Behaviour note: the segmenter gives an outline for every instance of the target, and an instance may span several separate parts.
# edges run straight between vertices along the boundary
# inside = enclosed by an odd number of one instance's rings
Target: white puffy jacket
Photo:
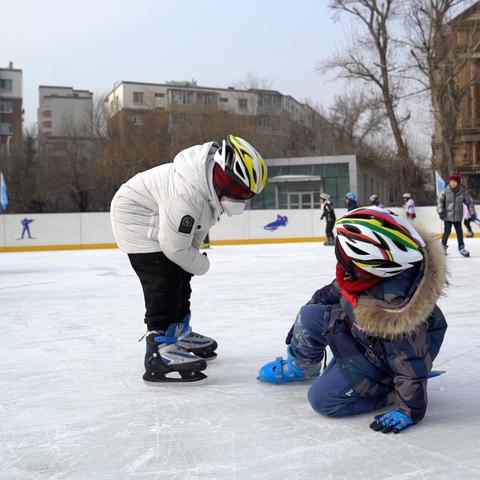
[[[112,229],[120,249],[127,253],[139,253],[162,252],[172,261],[188,272],[197,275],[202,275],[209,270],[209,262],[207,256],[200,253],[199,248],[206,235],[219,216],[222,210],[213,186],[213,153],[218,147],[213,141],[183,150],[175,157],[173,163],[161,165],[137,174],[120,187],[111,202],[111,215]]]

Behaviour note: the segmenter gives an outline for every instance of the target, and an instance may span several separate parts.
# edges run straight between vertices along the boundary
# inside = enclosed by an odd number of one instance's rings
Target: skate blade
[[[176,386],[174,387],[180,386],[178,387],[195,386],[202,385],[206,383],[208,377],[200,380],[194,381],[171,380],[169,381],[158,381],[154,382],[143,380],[144,384],[154,388],[157,387]]]
[[[153,376],[151,381],[147,375],[143,376],[144,383],[148,384],[149,386],[168,385],[199,385],[204,383],[208,377],[204,374],[198,371],[193,375],[189,377],[183,377],[178,371],[166,373],[163,377],[158,376],[154,377]]]

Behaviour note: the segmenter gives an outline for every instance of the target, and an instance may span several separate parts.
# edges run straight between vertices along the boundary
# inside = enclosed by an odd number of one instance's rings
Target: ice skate
[[[264,365],[260,370],[257,379],[263,382],[280,384],[288,382],[308,380],[309,379],[316,378],[320,374],[321,362],[306,366],[301,366],[293,351],[291,346],[289,345],[287,349],[287,359],[283,359],[283,357],[277,357],[275,361],[270,362]]]
[[[215,352],[218,346],[217,342],[211,338],[192,331],[189,325],[190,321],[190,314],[187,314],[181,323],[183,325],[184,333],[178,340],[177,344],[195,355],[208,361],[214,360],[217,356]]]
[[[445,255],[447,255],[447,253],[448,245],[446,245],[442,244],[442,247]]]
[[[470,256],[470,252],[468,251],[463,247],[459,249],[459,253],[463,256],[465,257],[469,257]]]
[[[151,331],[147,333],[146,338],[145,373],[143,376],[144,381],[150,385],[159,385],[167,383],[203,383],[207,377],[202,371],[206,369],[207,365],[206,361],[187,350],[178,343],[181,339],[183,333],[189,333],[184,330],[184,325],[180,323],[176,323],[169,326],[166,332],[160,331]]]

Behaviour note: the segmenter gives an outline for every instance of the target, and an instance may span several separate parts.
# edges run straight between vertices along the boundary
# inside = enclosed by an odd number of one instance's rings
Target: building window
[[[130,120],[133,125],[138,126],[143,126],[144,124],[144,118],[143,114],[135,114],[131,116],[130,115]]]
[[[261,94],[258,99],[259,107],[267,107],[280,106],[280,97],[276,96],[277,95],[265,94]]]
[[[13,101],[3,100],[1,101],[0,102],[0,113],[13,113]]]
[[[190,91],[176,90],[171,90],[170,93],[170,103],[173,104],[191,104],[193,103],[194,93]]]
[[[225,103],[229,101],[229,99],[225,97],[220,97],[219,100],[220,102]]]
[[[0,90],[3,91],[11,92],[13,88],[13,84],[11,79],[0,79]]]
[[[44,129],[45,128],[49,128],[48,129],[52,128],[52,122],[50,121],[44,121],[42,125]]]
[[[242,110],[247,110],[248,106],[248,99],[240,99],[238,100],[239,104],[239,109]]]
[[[52,114],[51,110],[44,110],[43,113],[43,117],[51,117],[52,115]]]
[[[258,126],[262,128],[269,128],[270,126],[270,120],[269,116],[265,115],[260,115],[258,118]]]
[[[13,124],[8,122],[3,122],[1,123],[0,124],[0,134],[3,135],[7,135],[12,134],[14,133]]]
[[[160,98],[164,98],[165,96],[165,94],[163,93],[155,93],[155,97]]]
[[[143,101],[144,97],[143,92],[133,92],[133,102],[136,103],[143,103]]]
[[[206,105],[210,105],[214,104],[215,95],[208,93],[197,93],[197,103],[200,104]]]

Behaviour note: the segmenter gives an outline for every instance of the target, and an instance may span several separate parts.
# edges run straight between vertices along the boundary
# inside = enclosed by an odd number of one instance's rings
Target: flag
[[[445,188],[446,184],[445,182],[437,171],[435,171],[435,177],[436,191],[437,197]]]
[[[5,179],[3,173],[0,172],[0,202],[1,208],[5,210],[8,206],[8,200],[7,189]]]

